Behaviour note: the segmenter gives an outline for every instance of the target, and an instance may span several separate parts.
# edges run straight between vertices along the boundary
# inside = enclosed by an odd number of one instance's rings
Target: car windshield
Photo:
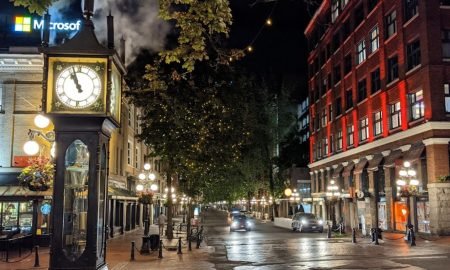
[[[245,215],[241,215],[239,216],[235,216],[234,220],[238,220],[238,221],[242,220],[246,220],[247,217]]]
[[[294,217],[295,220],[305,219],[310,220],[315,220],[316,218],[314,214],[303,213],[301,214],[296,214]]]

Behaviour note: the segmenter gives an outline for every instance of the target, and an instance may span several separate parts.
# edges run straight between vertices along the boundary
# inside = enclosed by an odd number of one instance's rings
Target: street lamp
[[[335,181],[336,180],[330,180],[329,184],[327,187],[326,197],[327,197],[329,201],[330,211],[330,217],[332,221],[332,224],[336,224],[336,220],[333,202],[339,198],[341,194],[339,191],[339,188]]]
[[[151,166],[149,163],[145,163],[143,167],[144,167],[144,172],[142,172],[138,175],[139,181],[139,182],[136,186],[136,191],[142,194],[149,193],[153,194],[157,189],[157,185],[154,183],[152,183],[156,178],[155,174],[150,171],[151,170]],[[147,204],[144,204],[144,234],[147,235],[149,231],[149,222],[152,220],[149,220],[149,216],[148,209],[149,211]],[[152,204],[152,202],[149,203]]]
[[[397,186],[397,196],[402,197],[406,197],[407,210],[401,212],[407,216],[407,226],[406,230],[407,232],[410,226],[412,229],[411,221],[410,208],[411,210],[410,201],[410,197],[416,195],[418,191],[419,181],[416,177],[417,173],[411,166],[411,162],[405,161],[402,167],[399,172],[399,178],[396,182]]]
[[[55,147],[55,135],[54,131],[50,131],[46,132],[41,130],[33,129],[29,129],[28,135],[29,139],[24,145],[23,149],[26,155],[31,156],[37,155],[40,150],[40,145],[36,142],[35,138],[39,136],[49,143],[52,143],[52,145],[50,153],[52,157],[54,157]],[[50,120],[46,117],[40,114],[37,114],[34,120],[34,124],[41,129],[47,128],[50,124]]]

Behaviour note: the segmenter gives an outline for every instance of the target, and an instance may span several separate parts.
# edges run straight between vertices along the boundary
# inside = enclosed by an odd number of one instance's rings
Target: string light
[[[271,26],[272,25],[272,21],[269,17],[266,21],[266,25]]]
[[[248,46],[247,49],[248,52],[252,52],[253,50],[252,46]]]

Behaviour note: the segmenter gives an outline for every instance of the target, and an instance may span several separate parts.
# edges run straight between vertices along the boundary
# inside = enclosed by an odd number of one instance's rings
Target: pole
[[[182,243],[181,237],[179,237],[178,245],[178,249],[177,254],[182,254],[182,245],[181,247]]]
[[[40,267],[39,252],[39,246],[35,246],[35,258],[34,267]]]
[[[163,254],[162,250],[163,246],[163,242],[164,241],[160,240],[159,245],[159,254],[158,258],[161,259],[163,258]]]
[[[135,259],[135,252],[134,254],[135,246],[135,241],[131,241],[131,250],[130,261],[134,261]]]
[[[352,228],[352,243],[356,243],[356,229],[354,228]]]

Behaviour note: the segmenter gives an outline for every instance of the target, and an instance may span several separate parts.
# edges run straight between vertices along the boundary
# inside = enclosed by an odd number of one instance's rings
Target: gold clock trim
[[[107,110],[106,106],[107,90],[107,82],[108,78],[107,73],[107,66],[108,60],[107,58],[69,57],[49,57],[48,62],[48,67],[46,107],[46,112],[49,113],[65,114],[69,113],[76,114],[105,114]],[[56,97],[55,88],[55,72],[54,74],[55,66],[59,63],[70,65],[88,65],[97,64],[101,65],[102,71],[99,75],[102,81],[102,86],[101,91],[103,91],[98,101],[93,105],[86,108],[82,108],[78,109],[68,107],[64,105],[58,106],[57,105],[58,98]],[[96,105],[99,110],[92,110]]]
[[[116,110],[117,110],[116,115],[111,114],[112,117],[119,123],[120,123],[121,119],[122,91],[123,84],[122,80],[123,80],[121,72],[119,70],[113,61],[111,61],[111,67],[112,65],[111,72],[111,79],[110,77],[111,83],[111,90],[110,94],[112,94],[112,86],[114,73],[116,73],[119,77],[120,90],[118,99],[116,96],[116,102],[118,102]]]

